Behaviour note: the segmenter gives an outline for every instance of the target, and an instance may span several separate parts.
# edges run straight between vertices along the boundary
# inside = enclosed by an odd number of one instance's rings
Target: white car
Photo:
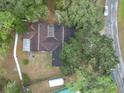
[[[108,6],[105,6],[104,16],[108,16]]]

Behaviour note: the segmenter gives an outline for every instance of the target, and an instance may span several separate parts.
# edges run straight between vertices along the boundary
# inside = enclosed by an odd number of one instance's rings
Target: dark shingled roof
[[[30,51],[52,51],[53,60],[52,64],[55,66],[59,66],[60,65],[59,56],[58,57],[59,52],[61,49],[64,42],[68,41],[70,37],[74,36],[74,29],[66,27],[65,27],[62,25],[56,24],[52,24],[52,25],[45,22],[38,22],[34,23],[30,23],[28,27],[28,31],[26,34],[25,32],[24,39],[30,39]]]
[[[62,47],[62,45],[61,45],[55,49],[52,53],[52,65],[55,66],[60,66],[61,65],[60,60],[60,54]]]

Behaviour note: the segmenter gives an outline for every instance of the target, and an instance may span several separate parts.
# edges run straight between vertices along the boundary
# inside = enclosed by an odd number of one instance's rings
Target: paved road
[[[124,93],[124,66],[123,59],[121,53],[120,45],[119,41],[118,32],[117,17],[117,10],[118,4],[118,0],[106,0],[106,4],[108,7],[109,14],[106,18],[105,16],[105,32],[106,36],[107,36],[113,40],[113,46],[115,50],[115,54],[119,59],[120,62],[113,71],[113,76],[115,80],[119,90],[119,93]]]
[[[116,0],[107,0],[106,3],[106,4],[108,7],[109,14],[108,15],[105,19],[105,32],[108,37],[112,39],[113,39],[113,46],[115,50],[115,54],[118,56],[120,56],[118,42],[118,41],[117,37],[118,39],[117,34],[118,36],[117,31],[116,20],[117,22],[116,17]]]

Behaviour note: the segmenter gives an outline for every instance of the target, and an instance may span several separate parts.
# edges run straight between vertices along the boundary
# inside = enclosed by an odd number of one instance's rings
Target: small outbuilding
[[[53,87],[57,86],[64,85],[64,79],[62,78],[56,78],[58,79],[49,80],[49,87]]]

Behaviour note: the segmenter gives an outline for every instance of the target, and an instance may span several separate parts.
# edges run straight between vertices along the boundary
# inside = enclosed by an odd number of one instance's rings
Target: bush
[[[4,88],[4,93],[20,93],[20,89],[18,83],[17,85],[16,81],[12,81],[8,82],[6,86]]]
[[[27,65],[29,62],[29,60],[28,59],[24,59],[22,62],[23,65]]]
[[[29,84],[30,80],[30,78],[27,74],[23,73],[22,76],[23,74],[23,80],[24,86]]]
[[[8,80],[5,79],[6,74],[7,74],[6,70],[1,68],[0,71],[0,88],[1,88],[5,85],[7,84]]]

